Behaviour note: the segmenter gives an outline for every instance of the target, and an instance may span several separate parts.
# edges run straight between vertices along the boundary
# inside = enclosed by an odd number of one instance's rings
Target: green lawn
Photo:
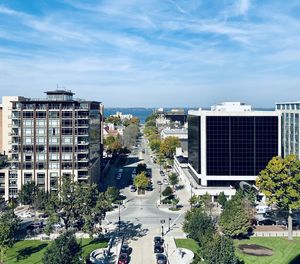
[[[45,251],[49,243],[49,242],[45,241],[33,240],[23,240],[25,241],[20,241],[15,244],[12,248],[7,251],[5,263],[8,264],[18,263],[27,264],[37,264],[41,263],[42,258]],[[93,241],[90,239],[82,239],[83,259],[87,258],[92,251],[98,248],[102,248],[107,247],[107,242],[103,242]]]
[[[296,238],[295,237],[293,241],[289,241],[285,238],[255,238],[253,237],[248,240],[235,241],[235,245],[244,244],[256,244],[264,246],[273,249],[275,255],[267,257],[258,257],[246,255],[240,252],[239,249],[236,249],[236,254],[240,259],[244,260],[245,264],[249,264],[253,263],[258,264],[300,264],[300,238]]]
[[[197,251],[199,248],[198,244],[192,239],[175,239],[176,246],[180,248],[185,248],[190,250],[195,253],[197,253]]]
[[[275,255],[266,257],[258,257],[254,256],[246,255],[240,252],[238,248],[236,248],[236,254],[240,260],[243,260],[245,264],[298,264],[300,263],[300,238],[296,238],[295,237],[293,241],[289,241],[285,238],[256,238],[252,237],[252,238],[245,240],[235,240],[234,243],[236,247],[240,244],[256,244],[264,246],[273,249]],[[199,248],[198,244],[194,240],[190,239],[175,239],[177,247],[185,248],[189,249],[195,253]]]

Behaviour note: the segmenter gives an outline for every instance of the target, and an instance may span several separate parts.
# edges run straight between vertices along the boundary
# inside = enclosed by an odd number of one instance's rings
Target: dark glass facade
[[[278,118],[274,116],[267,117],[251,116],[208,116],[206,120],[207,150],[207,175],[243,175],[247,176],[256,175],[264,168],[272,157],[278,155]]]
[[[188,119],[188,156],[189,162],[196,171],[196,172],[200,174],[201,172],[201,138],[200,134],[201,128],[200,116],[189,116]]]

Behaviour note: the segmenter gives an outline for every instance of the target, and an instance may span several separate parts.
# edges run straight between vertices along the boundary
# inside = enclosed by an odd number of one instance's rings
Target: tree
[[[163,196],[168,197],[172,195],[173,195],[173,191],[171,187],[167,186],[163,191],[162,194]]]
[[[208,241],[212,239],[214,232],[214,227],[211,218],[204,212],[202,208],[194,208],[186,213],[185,218],[183,225],[183,231],[187,233],[189,237],[197,241],[200,245],[200,246],[204,245]]]
[[[137,175],[134,179],[134,184],[137,188],[139,192],[140,189],[144,189],[148,186],[149,182],[145,172],[142,172],[138,174]]]
[[[123,145],[128,148],[134,146],[136,144],[136,140],[138,136],[139,132],[139,127],[135,124],[131,124],[125,128],[123,134]]]
[[[176,151],[176,148],[181,146],[179,145],[181,145],[179,140],[178,137],[171,136],[166,138],[161,142],[160,151],[160,152],[164,154],[166,156],[164,157],[172,158]]]
[[[83,262],[80,260],[81,256],[81,250],[82,252],[80,245],[78,244],[74,235],[72,232],[66,232],[60,236],[52,243],[47,247],[46,251],[42,260],[43,264],[58,264],[56,263],[65,264],[79,264]]]
[[[192,208],[193,207],[202,207],[202,201],[200,196],[198,195],[193,195],[189,200],[189,202]]]
[[[170,185],[174,186],[173,187],[177,184],[178,184],[179,180],[178,175],[175,173],[171,173],[168,177]]]
[[[22,186],[22,187],[18,194],[18,200],[21,204],[26,205],[28,205],[32,206],[33,202],[34,202],[37,190],[37,186],[36,188],[35,182],[31,181],[33,182],[29,182],[23,185]]]
[[[154,139],[150,141],[149,145],[152,151],[157,152],[160,150],[161,140],[157,139]]]
[[[120,190],[114,186],[112,187],[108,187],[105,193],[108,198],[113,202],[115,201],[119,198],[120,194]]]
[[[121,137],[119,136],[115,137],[113,136],[109,136],[104,140],[104,144],[106,147],[108,152],[115,153],[119,152],[122,148]]]
[[[14,214],[13,210],[9,209],[3,212],[0,217],[0,262],[3,263],[5,254],[8,248],[12,247],[15,242],[15,234],[19,227],[20,221],[18,217]]]
[[[248,235],[248,233],[251,228],[251,223],[252,213],[249,209],[248,204],[240,195],[235,195],[232,199],[227,202],[225,207],[220,216],[219,224],[224,234],[234,238],[242,236]]]
[[[219,203],[224,210],[227,200],[227,198],[224,192],[220,192],[218,196],[217,201]]]
[[[266,195],[270,204],[276,204],[281,208],[289,212],[288,221],[288,239],[292,241],[292,211],[300,208],[300,162],[295,155],[290,155],[284,158],[278,157],[273,157],[267,165],[265,169],[260,172],[259,176],[256,181],[256,184],[260,191]]]
[[[75,224],[81,223],[79,229],[85,226],[85,231],[88,231],[91,235],[94,231],[98,232],[97,226],[101,225],[101,221],[104,217],[106,213],[111,207],[111,200],[104,194],[99,192],[96,185],[74,182],[65,176],[57,194],[52,194],[46,207],[46,211],[50,216],[46,229],[48,233],[52,231],[52,225],[62,220],[66,230],[67,230]],[[92,225],[85,225],[87,221],[91,221]]]
[[[176,207],[180,200],[177,198],[173,198],[171,202],[172,202],[173,209]]]
[[[236,264],[238,263],[238,259],[235,255],[235,250],[234,245],[232,239],[224,236],[220,236],[219,234],[215,234],[211,240],[207,241],[207,243],[203,245],[201,249],[203,258],[204,258],[206,264]]]

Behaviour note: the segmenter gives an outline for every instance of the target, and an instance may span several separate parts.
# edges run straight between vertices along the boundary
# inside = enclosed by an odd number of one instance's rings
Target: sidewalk
[[[187,249],[176,248],[176,244],[173,236],[168,236],[170,237],[165,237],[165,242],[166,254],[168,258],[169,264],[189,264],[193,261],[194,255],[195,254],[191,251]]]

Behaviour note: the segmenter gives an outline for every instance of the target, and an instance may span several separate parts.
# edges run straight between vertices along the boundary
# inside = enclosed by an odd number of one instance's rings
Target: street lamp
[[[193,195],[193,192],[192,192],[192,183],[190,183],[190,190],[191,190],[191,200]],[[192,209],[192,203],[189,204],[191,205],[191,209]],[[192,200],[191,201],[192,201]]]
[[[120,232],[120,228],[121,220],[120,207],[120,202],[118,203],[119,207],[118,206],[119,210],[119,219],[118,224],[119,234]]]
[[[173,219],[169,217],[169,219],[168,217],[169,222],[168,233],[170,230],[170,221]]]
[[[160,200],[160,205],[161,203],[161,185],[159,185],[160,189],[159,188]]]
[[[164,226],[165,220],[163,219],[159,222],[161,222],[161,232],[163,238],[164,235]]]

